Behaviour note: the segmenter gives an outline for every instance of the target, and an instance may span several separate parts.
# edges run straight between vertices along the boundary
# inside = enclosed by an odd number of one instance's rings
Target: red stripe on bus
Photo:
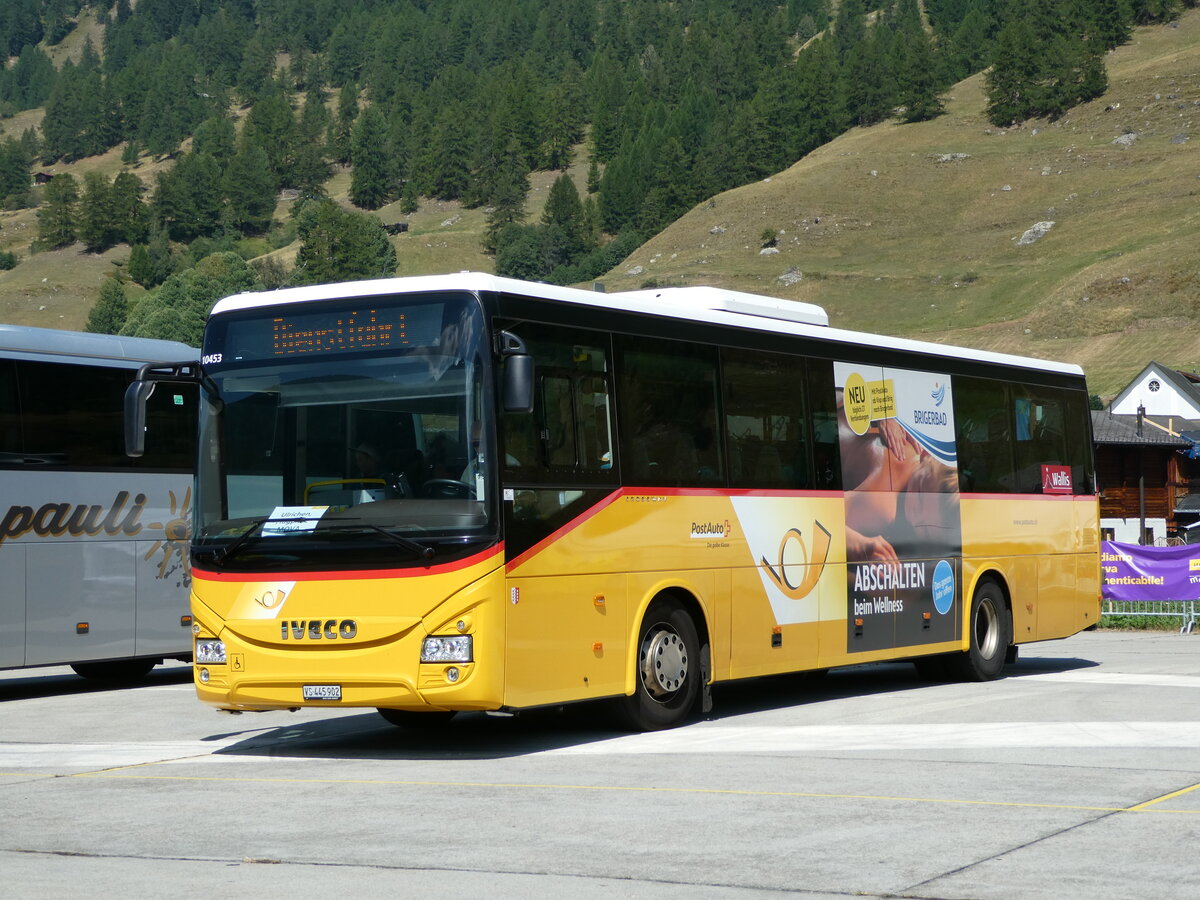
[[[516,567],[532,558],[548,546],[566,534],[583,524],[625,494],[625,489],[618,489],[531,547],[506,563],[506,572],[510,572]]]
[[[484,551],[454,562],[417,568],[310,572],[217,573],[193,567],[193,575],[208,580],[224,582],[253,582],[265,580],[280,581],[302,581],[384,579],[437,575],[461,570],[483,562],[503,552],[503,542]]]
[[[813,490],[695,488],[656,488],[633,487],[618,489],[513,559],[506,563],[506,572],[510,572],[515,568],[531,559],[547,547],[581,525],[616,501],[625,497],[684,496],[734,497],[757,496],[812,498],[841,496],[841,492]]]
[[[990,500],[1055,501],[1059,502],[1066,501],[1087,501],[1096,499],[1096,495],[1084,494],[1079,495],[1063,494],[1030,494],[1008,493],[964,493],[959,494],[961,499],[980,500]]]

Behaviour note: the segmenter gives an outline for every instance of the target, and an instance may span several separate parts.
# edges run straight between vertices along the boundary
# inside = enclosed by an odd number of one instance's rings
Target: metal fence
[[[1115,615],[1165,617],[1176,617],[1181,619],[1180,634],[1190,634],[1196,626],[1200,615],[1200,600],[1116,600],[1104,598],[1102,602],[1101,615]]]

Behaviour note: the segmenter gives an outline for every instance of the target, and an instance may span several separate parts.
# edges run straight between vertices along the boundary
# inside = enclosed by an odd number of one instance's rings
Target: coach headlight
[[[454,636],[438,636],[428,637],[423,641],[421,656],[421,663],[434,663],[455,662],[464,663],[472,661],[473,655],[472,635],[456,635]]]
[[[195,654],[194,661],[198,664],[225,664],[227,660],[225,643],[220,640],[211,639],[207,640],[198,640],[195,645]]]

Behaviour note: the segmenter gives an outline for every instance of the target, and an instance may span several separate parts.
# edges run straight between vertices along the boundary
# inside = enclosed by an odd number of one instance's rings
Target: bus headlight
[[[473,649],[472,636],[468,635],[426,637],[422,645],[421,658],[421,663],[462,662],[471,662],[473,655]]]
[[[224,642],[220,640],[204,640],[196,642],[194,662],[198,664],[226,664],[226,648]]]

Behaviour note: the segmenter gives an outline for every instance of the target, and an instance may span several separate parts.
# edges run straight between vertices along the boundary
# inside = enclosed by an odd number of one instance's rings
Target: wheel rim
[[[686,684],[689,666],[686,644],[675,631],[660,625],[650,630],[640,647],[640,666],[642,683],[650,696],[657,700],[667,700]]]
[[[999,645],[999,621],[996,606],[990,598],[981,598],[975,617],[975,634],[976,642],[980,655],[986,659],[991,659],[996,655]]]

